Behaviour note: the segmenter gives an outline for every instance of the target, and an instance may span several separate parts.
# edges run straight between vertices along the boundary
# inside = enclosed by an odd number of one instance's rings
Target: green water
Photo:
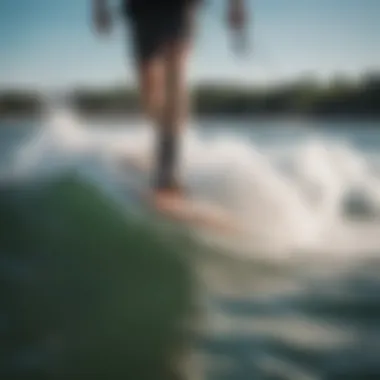
[[[191,310],[191,279],[190,266],[186,264],[186,247],[173,237],[169,240],[158,234],[153,228],[128,219],[118,210],[118,206],[102,196],[97,190],[70,174],[54,182],[2,189],[0,200],[0,241],[1,259],[7,275],[2,277],[1,308],[6,328],[2,338],[2,366],[5,378],[49,378],[48,375],[59,374],[58,379],[82,379],[89,374],[94,379],[128,378],[151,379],[173,379],[173,359],[183,343],[183,320]]]
[[[277,268],[257,263],[234,263],[210,253],[194,266],[195,247],[188,236],[169,230],[165,232],[152,223],[141,222],[121,211],[120,205],[108,199],[98,190],[72,172],[54,181],[9,186],[1,190],[0,204],[1,298],[1,370],[3,379],[161,379],[192,378],[194,363],[185,371],[181,363],[195,352],[203,352],[206,357],[201,373],[211,379],[249,379],[253,375],[266,379],[314,378],[321,379],[376,379],[377,372],[378,343],[376,338],[380,313],[376,272],[370,277],[370,267],[356,268],[356,272],[312,286],[301,268]],[[196,268],[222,289],[237,288],[250,297],[199,291]],[[204,313],[215,314],[197,331],[188,328],[188,320],[204,321]],[[304,292],[299,294],[287,288],[289,280],[303,280]],[[199,308],[199,300],[206,296],[204,308]],[[271,360],[262,368],[265,357]],[[276,290],[270,293],[273,284]]]

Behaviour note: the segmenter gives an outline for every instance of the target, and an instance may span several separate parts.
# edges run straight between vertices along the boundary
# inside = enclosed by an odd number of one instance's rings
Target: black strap
[[[179,185],[177,184],[176,171],[177,167],[179,146],[178,135],[175,128],[164,127],[158,131],[159,135],[157,139],[157,156],[156,187],[161,189],[163,188],[168,189],[175,188]]]

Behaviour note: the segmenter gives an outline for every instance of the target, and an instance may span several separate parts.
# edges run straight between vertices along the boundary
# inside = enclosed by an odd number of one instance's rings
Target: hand
[[[233,48],[237,54],[246,54],[248,50],[248,37],[246,27],[246,10],[244,4],[244,0],[230,0],[228,9],[227,18],[228,24],[232,31],[233,43]]]
[[[93,21],[94,21],[95,28],[99,33],[104,34],[109,33],[109,32],[111,28],[111,18],[109,10],[104,6],[96,6],[94,9]]]
[[[235,31],[240,31],[244,28],[246,20],[245,17],[244,1],[242,0],[230,0],[230,4],[228,8],[228,12],[227,17],[230,28],[234,30]]]

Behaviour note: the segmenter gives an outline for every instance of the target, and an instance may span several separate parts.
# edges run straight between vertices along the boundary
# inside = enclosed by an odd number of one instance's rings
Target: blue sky
[[[225,26],[224,17],[225,0],[209,0],[199,19],[195,48],[193,52],[190,74],[191,81],[212,80],[228,80],[250,83],[281,80],[313,72],[322,78],[338,73],[356,75],[368,69],[380,68],[380,24],[377,19],[380,12],[380,0],[247,0],[253,20],[250,31],[251,53],[244,58],[234,56],[231,51],[231,39]],[[36,86],[44,88],[64,88],[76,85],[102,85],[134,82],[133,64],[129,51],[128,36],[119,19],[111,36],[99,38],[90,29],[90,0],[0,0],[0,86]]]

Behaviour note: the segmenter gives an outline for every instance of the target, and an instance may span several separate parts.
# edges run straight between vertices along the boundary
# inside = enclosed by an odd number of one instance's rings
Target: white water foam
[[[343,260],[379,255],[380,247],[380,225],[376,218],[380,213],[380,180],[371,170],[371,160],[362,153],[341,142],[331,142],[313,137],[291,147],[284,146],[273,149],[261,149],[237,135],[235,139],[217,133],[211,138],[205,139],[193,128],[184,135],[182,160],[184,177],[191,191],[203,198],[221,204],[237,216],[246,229],[244,238],[230,239],[213,238],[212,243],[226,247],[228,242],[228,250],[247,258],[261,254],[267,258],[284,259],[295,258]],[[101,165],[107,168],[110,176],[133,178],[137,171],[147,177],[151,164],[153,133],[147,124],[142,123],[122,129],[108,127],[98,128],[89,126],[67,109],[57,109],[48,115],[44,126],[31,142],[17,153],[13,170],[20,175],[37,175],[43,173],[54,173],[69,166],[79,167],[85,172],[95,174]],[[347,213],[350,206],[361,210],[360,220]],[[119,165],[121,161],[134,165],[134,171]],[[107,181],[106,177],[98,175],[98,181]]]

